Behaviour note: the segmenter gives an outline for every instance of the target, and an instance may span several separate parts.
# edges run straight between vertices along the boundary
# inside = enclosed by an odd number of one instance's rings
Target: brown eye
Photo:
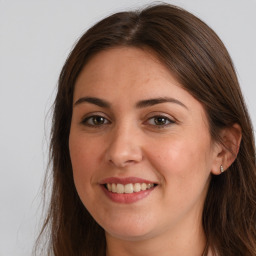
[[[100,116],[96,116],[92,118],[92,121],[94,125],[100,125],[104,124],[105,120],[106,119]]]
[[[154,120],[155,124],[158,125],[164,125],[168,122],[167,118],[161,117],[155,117]]]
[[[164,116],[155,116],[153,117],[149,119],[148,118],[148,123],[151,125],[157,126],[161,126],[163,127],[176,122],[174,122],[174,121]]]
[[[96,116],[91,116],[86,118],[81,122],[84,124],[90,126],[99,126],[109,123],[109,121],[105,118],[104,117],[95,115]]]

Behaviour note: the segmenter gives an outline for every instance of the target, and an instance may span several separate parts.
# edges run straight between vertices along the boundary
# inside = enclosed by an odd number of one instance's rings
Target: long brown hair
[[[105,254],[105,241],[104,230],[95,222],[79,199],[73,179],[68,143],[72,112],[74,86],[79,73],[93,55],[105,49],[118,46],[137,47],[148,48],[154,51],[164,65],[168,67],[172,73],[188,92],[201,102],[207,114],[212,138],[218,142],[220,130],[236,123],[240,125],[242,130],[242,139],[239,152],[235,161],[226,172],[221,175],[211,177],[209,188],[204,207],[202,222],[207,240],[214,253],[220,256],[249,255],[256,256],[256,186],[255,145],[252,126],[242,95],[231,59],[225,47],[213,30],[195,16],[180,8],[165,4],[161,4],[148,7],[140,11],[118,13],[110,16],[101,21],[88,30],[80,39],[69,56],[60,74],[57,96],[54,105],[50,152],[52,166],[51,179],[53,179],[51,200],[49,210],[41,234],[49,232],[49,239],[48,255],[63,256],[81,255],[92,256]]]

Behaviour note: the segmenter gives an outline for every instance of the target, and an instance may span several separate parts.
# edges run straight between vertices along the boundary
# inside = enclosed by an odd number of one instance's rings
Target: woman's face
[[[83,203],[93,217],[106,230],[106,235],[127,240],[138,240],[166,234],[182,227],[188,228],[193,223],[200,225],[203,206],[208,187],[211,171],[216,165],[216,146],[211,139],[206,115],[201,104],[180,86],[178,82],[167,69],[152,53],[135,48],[124,47],[111,49],[101,52],[92,58],[80,74],[75,85],[73,111],[69,142],[70,152],[76,189]]]

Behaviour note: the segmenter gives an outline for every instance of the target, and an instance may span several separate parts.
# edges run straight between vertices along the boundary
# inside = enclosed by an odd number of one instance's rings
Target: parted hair
[[[233,164],[221,175],[212,175],[204,205],[202,223],[209,246],[215,255],[222,256],[232,256],[236,255],[251,256],[256,256],[256,187],[255,144],[252,126],[231,59],[223,43],[212,29],[199,19],[190,13],[180,8],[166,4],[159,4],[149,6],[140,10],[116,13],[102,20],[89,29],[76,44],[68,57],[60,74],[57,93],[53,108],[50,154],[50,166],[48,179],[53,180],[50,186],[51,192],[51,199],[47,215],[37,243],[38,252],[43,237],[47,238],[47,251],[42,255],[67,256],[94,256],[105,255],[105,249],[106,245],[104,231],[94,220],[80,200],[75,188],[68,144],[72,113],[73,97],[74,88],[77,77],[90,58],[102,51],[110,48],[122,46],[143,48],[154,52],[159,59],[171,72],[183,87],[187,91],[202,104],[205,110],[209,124],[209,131],[213,140],[220,141],[220,131],[235,124],[240,125],[242,132],[242,138],[239,151]]]

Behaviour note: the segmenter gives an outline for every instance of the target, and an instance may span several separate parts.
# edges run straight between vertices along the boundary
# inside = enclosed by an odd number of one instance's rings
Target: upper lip
[[[104,184],[110,183],[111,185],[112,183],[119,184],[124,184],[122,185],[133,183],[131,184],[139,183],[156,184],[157,184],[156,182],[152,181],[150,181],[146,179],[135,177],[127,177],[123,178],[117,177],[108,177],[110,178],[106,178],[99,182],[99,183],[103,185]]]

